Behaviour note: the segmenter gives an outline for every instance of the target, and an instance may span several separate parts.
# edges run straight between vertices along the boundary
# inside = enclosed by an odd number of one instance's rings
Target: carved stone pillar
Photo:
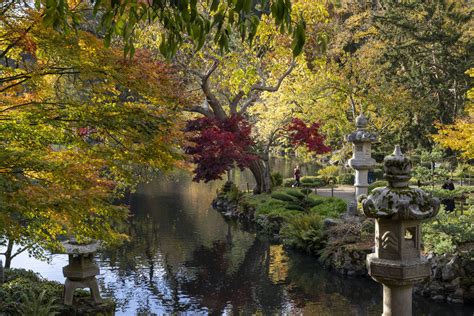
[[[411,166],[410,160],[401,153],[400,147],[396,146],[394,153],[384,159],[384,165],[385,177],[389,184],[387,187],[373,189],[371,195],[362,200],[363,210],[366,216],[375,218],[375,253],[367,255],[367,265],[369,273],[374,280],[383,284],[383,316],[407,316],[412,314],[412,292],[413,284],[422,280],[430,274],[430,266],[428,261],[420,255],[421,233],[421,220],[435,216],[439,209],[440,202],[420,189],[407,186],[410,178]]]

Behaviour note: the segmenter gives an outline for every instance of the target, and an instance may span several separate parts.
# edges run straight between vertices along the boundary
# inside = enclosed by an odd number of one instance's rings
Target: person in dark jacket
[[[453,198],[445,198],[447,199],[443,199],[442,202],[445,206],[445,211],[446,213],[450,213],[454,211],[455,207],[455,202]],[[442,187],[442,189],[451,191],[455,189],[454,185],[451,178],[450,180],[448,177]]]
[[[299,165],[297,165],[294,169],[294,176],[295,182],[293,186],[294,187],[299,187],[300,185],[301,171]]]

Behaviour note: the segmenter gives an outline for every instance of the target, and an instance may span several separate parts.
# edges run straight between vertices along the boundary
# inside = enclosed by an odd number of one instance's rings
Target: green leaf
[[[300,21],[296,27],[293,37],[292,46],[293,56],[297,56],[301,53],[304,46],[305,40],[305,25],[304,21]]]

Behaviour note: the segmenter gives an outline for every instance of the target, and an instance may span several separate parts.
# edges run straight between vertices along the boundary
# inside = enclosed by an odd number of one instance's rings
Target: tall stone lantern
[[[418,282],[430,275],[430,265],[426,258],[420,256],[421,226],[421,221],[435,216],[438,212],[440,204],[439,200],[432,197],[417,187],[409,187],[408,183],[411,171],[411,161],[401,153],[400,147],[396,146],[392,155],[385,157],[384,162],[385,177],[388,182],[388,186],[374,189],[368,197],[362,200],[363,211],[366,216],[375,218],[375,252],[367,256],[367,265],[370,276],[378,282],[383,284],[383,316],[406,316],[412,314],[412,290],[414,283]]]
[[[369,122],[362,112],[356,119],[356,131],[350,134],[346,137],[347,141],[353,143],[353,156],[349,161],[349,165],[356,170],[355,177],[355,181],[354,185],[356,189],[356,198],[361,195],[368,193],[368,171],[375,165],[376,161],[371,156],[371,143],[376,140],[376,136],[368,131],[366,129]]]

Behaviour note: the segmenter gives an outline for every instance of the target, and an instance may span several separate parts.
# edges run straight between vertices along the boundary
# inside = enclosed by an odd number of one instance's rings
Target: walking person
[[[294,169],[294,176],[295,182],[293,186],[294,187],[299,187],[300,185],[301,171],[299,165],[297,165]]]

